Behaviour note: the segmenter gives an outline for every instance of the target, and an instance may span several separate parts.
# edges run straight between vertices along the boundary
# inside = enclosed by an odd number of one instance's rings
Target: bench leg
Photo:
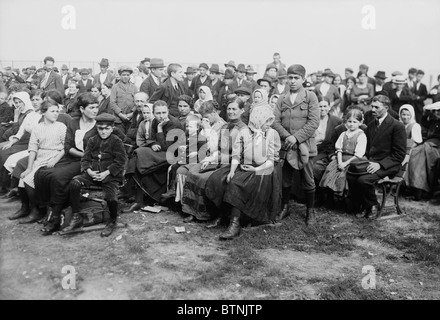
[[[385,207],[387,198],[388,198],[389,193],[387,191],[387,185],[386,183],[382,183],[382,199],[379,211],[377,215],[377,218],[381,217],[383,210]]]
[[[397,212],[397,214],[401,215],[403,212],[400,207],[399,203],[399,199],[401,184],[403,183],[399,182],[396,187],[395,195],[394,196],[395,204]]]

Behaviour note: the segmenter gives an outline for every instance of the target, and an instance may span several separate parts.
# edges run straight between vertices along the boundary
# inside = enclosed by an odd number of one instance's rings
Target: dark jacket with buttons
[[[81,172],[86,172],[89,168],[94,171],[105,172],[103,171],[109,170],[113,178],[122,182],[123,176],[123,172],[127,159],[127,155],[122,140],[114,134],[112,134],[105,140],[101,138],[98,134],[89,139],[82,159],[81,160]]]
[[[320,119],[320,110],[317,97],[314,92],[308,92],[302,87],[298,92],[293,106],[290,99],[290,93],[281,95],[278,100],[274,110],[275,120],[272,126],[278,132],[283,143],[288,136],[293,135],[296,139],[298,143],[306,143],[308,147],[310,156],[317,156],[317,148],[314,136],[315,136],[315,132],[319,125]]]

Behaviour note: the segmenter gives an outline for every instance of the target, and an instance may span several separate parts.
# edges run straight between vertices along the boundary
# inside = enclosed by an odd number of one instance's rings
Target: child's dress
[[[336,143],[335,142],[336,154],[342,151],[342,161],[344,162],[354,156],[361,158],[365,155],[367,142],[367,137],[361,128],[352,132],[347,130],[340,135]],[[342,196],[346,188],[346,175],[349,165],[347,165],[342,171],[338,167],[337,156],[328,165],[320,182],[320,187],[324,188],[328,188],[334,191],[335,195]],[[358,159],[354,159],[352,162],[356,161]]]
[[[29,186],[35,189],[34,180],[35,172],[40,168],[46,166],[48,162],[57,156],[64,148],[67,126],[60,122],[56,122],[48,124],[41,122],[33,129],[29,142],[28,151],[35,151],[36,155],[31,172],[22,179],[21,179],[18,186],[23,187],[23,182]]]

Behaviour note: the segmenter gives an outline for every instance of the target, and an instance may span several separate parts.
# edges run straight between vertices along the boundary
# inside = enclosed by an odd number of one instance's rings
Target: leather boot
[[[175,182],[173,181],[171,181],[169,190],[161,195],[161,200],[162,202],[166,202],[167,200],[172,198],[174,199],[176,195],[176,189]]]
[[[27,186],[26,185],[25,190],[29,199],[30,214],[25,218],[19,221],[19,224],[27,224],[36,222],[44,218],[45,214],[46,213],[41,210],[40,210],[36,204],[35,197],[35,189]]]
[[[68,226],[63,229],[63,232],[71,231],[71,230],[82,227],[83,225],[83,218],[81,214],[79,213],[74,213],[72,218]]]
[[[290,215],[290,207],[288,203],[286,203],[286,205],[285,203],[281,212],[280,212],[276,218],[276,221],[280,221],[284,219]]]
[[[28,216],[30,212],[29,203],[29,199],[25,189],[23,188],[19,188],[18,190],[21,201],[22,204],[20,209],[13,214],[13,215],[8,218],[11,220],[15,220],[24,217]]]
[[[117,226],[116,219],[111,219],[107,224],[105,228],[101,233],[100,236],[103,237],[107,237],[111,235],[116,228]]]
[[[233,216],[231,219],[228,229],[222,234],[219,237],[220,240],[229,240],[234,238],[235,237],[239,236],[240,232],[241,232],[241,228],[238,216]]]
[[[14,188],[10,190],[1,198],[6,199],[7,199],[19,196],[18,192],[18,188]]]
[[[207,229],[216,228],[220,226],[221,224],[221,218],[219,218],[221,217],[217,218],[211,223],[207,225],[206,226]]]
[[[316,222],[315,213],[314,208],[307,208],[306,215],[306,219],[305,221],[307,226],[314,225]]]

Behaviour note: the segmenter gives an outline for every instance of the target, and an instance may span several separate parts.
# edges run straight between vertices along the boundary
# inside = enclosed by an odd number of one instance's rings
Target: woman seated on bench
[[[236,142],[233,148],[231,165],[225,166],[213,173],[206,184],[206,196],[219,208],[223,202],[227,203],[231,206],[230,223],[228,229],[220,235],[220,239],[232,239],[240,234],[240,216],[244,215],[260,223],[272,223],[281,209],[281,200],[280,167],[278,166],[281,143],[279,133],[270,127],[275,118],[273,113],[269,108],[259,110],[259,112],[251,112],[249,126],[253,135],[242,134],[240,141]]]

